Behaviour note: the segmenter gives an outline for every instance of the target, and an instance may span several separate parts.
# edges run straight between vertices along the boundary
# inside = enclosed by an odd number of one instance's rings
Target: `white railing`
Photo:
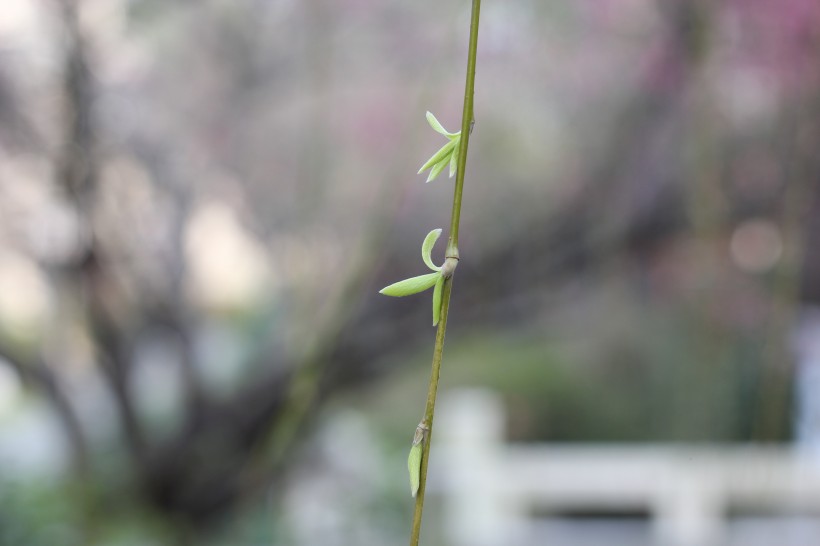
[[[686,445],[601,445],[505,444],[504,439],[504,410],[498,398],[485,391],[461,391],[444,396],[437,418],[435,452],[442,456],[431,464],[445,500],[448,537],[451,546],[495,546],[531,543],[536,520],[531,514],[634,512],[648,515],[650,529],[649,544],[679,546],[707,546],[727,543],[725,534],[727,514],[740,511],[760,511],[773,514],[820,514],[820,466],[816,457],[804,456],[786,447],[694,447]],[[807,544],[820,544],[818,537]]]

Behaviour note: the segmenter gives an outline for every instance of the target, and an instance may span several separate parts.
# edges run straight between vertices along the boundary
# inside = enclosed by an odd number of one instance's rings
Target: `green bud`
[[[423,448],[424,434],[424,430],[421,425],[415,431],[413,442],[408,458],[408,467],[410,482],[411,496],[415,498],[419,489]]]

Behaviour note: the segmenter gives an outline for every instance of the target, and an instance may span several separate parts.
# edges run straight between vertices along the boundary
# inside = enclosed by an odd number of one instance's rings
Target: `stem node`
[[[454,256],[447,256],[441,270],[441,275],[446,279],[452,277],[459,262],[459,258]]]

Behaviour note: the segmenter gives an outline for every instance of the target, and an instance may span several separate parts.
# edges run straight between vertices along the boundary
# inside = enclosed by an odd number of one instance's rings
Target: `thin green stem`
[[[458,257],[458,244],[461,206],[467,159],[467,153],[474,119],[473,106],[476,65],[478,32],[479,24],[480,0],[473,0],[472,5],[466,79],[463,107],[460,144],[451,218],[451,223],[446,256]]]
[[[432,368],[426,404],[424,418],[422,422],[427,428],[426,434],[423,443],[419,487],[416,498],[410,542],[410,546],[418,546],[420,533],[423,508],[426,486],[426,482],[436,397],[438,388],[444,341],[448,316],[449,304],[453,277],[445,279],[443,288],[441,313],[437,331],[432,364]]]
[[[466,80],[463,107],[461,137],[451,219],[450,233],[446,253],[446,261],[442,273],[446,276],[443,287],[440,319],[436,335],[431,374],[424,416],[422,423],[426,428],[423,446],[419,486],[416,498],[410,542],[410,546],[418,546],[420,534],[433,425],[434,413],[440,373],[444,341],[448,319],[450,297],[452,290],[453,274],[459,258],[458,243],[460,215],[470,133],[473,123],[473,104],[478,31],[479,25],[480,0],[472,0],[472,6]]]

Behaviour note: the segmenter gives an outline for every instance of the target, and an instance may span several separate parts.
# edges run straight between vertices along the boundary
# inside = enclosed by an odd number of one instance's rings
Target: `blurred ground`
[[[428,298],[382,298],[379,287],[422,271],[417,249],[427,231],[448,224],[452,186],[443,177],[427,185],[414,172],[439,144],[423,119],[429,109],[450,129],[460,122],[469,3],[284,0],[4,0],[0,6],[0,545],[316,544],[306,530],[326,530],[342,544],[391,544],[404,542],[410,520],[403,459],[424,400],[432,340]],[[507,411],[506,439],[518,442],[650,442],[820,445],[819,258],[809,250],[817,246],[820,161],[820,6],[812,0],[614,0],[486,2],[482,9],[475,110],[462,217],[461,254],[445,354],[443,388],[485,385],[501,395]],[[431,507],[429,545],[442,539]]]

